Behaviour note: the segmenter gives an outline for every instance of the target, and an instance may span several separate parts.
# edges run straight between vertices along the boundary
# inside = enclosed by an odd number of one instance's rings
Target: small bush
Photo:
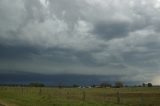
[[[28,85],[31,87],[45,87],[45,85],[43,83],[33,82]]]

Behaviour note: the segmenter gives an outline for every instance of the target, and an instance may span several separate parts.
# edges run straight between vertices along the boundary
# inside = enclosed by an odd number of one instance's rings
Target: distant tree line
[[[45,84],[36,82],[33,82],[31,83],[27,86],[34,87],[45,87]]]
[[[4,86],[15,87],[45,87],[45,84],[38,82],[32,82],[28,84],[0,84],[0,86]]]
[[[142,86],[145,87],[152,87],[153,86],[152,83],[143,83]]]
[[[50,87],[66,88],[92,88],[90,87],[95,88],[104,88],[111,87],[116,88],[129,87],[126,85],[124,85],[124,83],[120,81],[116,81],[113,85],[110,83],[106,81],[104,82],[103,82],[99,84],[94,84],[87,86],[82,86],[77,84],[69,85],[65,85],[61,83],[57,85],[51,86]],[[0,86],[4,86],[15,87],[43,87],[47,86],[43,83],[37,82],[32,82],[28,84],[0,84]],[[137,85],[139,86],[135,85],[133,86],[137,87],[152,87],[153,86],[152,83],[142,83],[142,85]]]

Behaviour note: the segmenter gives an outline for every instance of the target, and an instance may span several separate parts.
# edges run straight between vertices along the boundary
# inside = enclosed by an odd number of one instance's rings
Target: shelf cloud
[[[122,80],[145,81],[149,82],[153,81],[160,84],[158,77],[160,73],[160,30],[159,32],[160,24],[160,0],[68,0],[13,0],[1,0],[0,3],[0,70],[12,70],[32,72],[52,74],[66,73],[73,74],[98,75],[123,75]]]

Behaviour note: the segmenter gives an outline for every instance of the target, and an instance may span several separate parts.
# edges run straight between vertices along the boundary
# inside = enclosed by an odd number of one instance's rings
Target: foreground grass
[[[0,100],[5,101],[3,102],[8,103],[8,106],[160,106],[160,88],[152,87],[154,88],[142,88],[144,87],[138,88],[90,88],[86,89],[72,88],[61,88],[63,89],[55,88],[32,88],[26,87],[28,88],[20,87],[0,87]],[[120,92],[119,96],[116,92]]]

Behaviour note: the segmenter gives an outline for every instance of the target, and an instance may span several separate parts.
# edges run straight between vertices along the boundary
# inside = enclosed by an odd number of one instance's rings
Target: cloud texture
[[[157,83],[160,72],[160,20],[160,0],[0,0],[0,70],[18,70],[35,72],[46,73],[72,73],[81,74],[116,75],[123,75],[122,80],[126,80],[128,79],[136,81],[152,81]]]

